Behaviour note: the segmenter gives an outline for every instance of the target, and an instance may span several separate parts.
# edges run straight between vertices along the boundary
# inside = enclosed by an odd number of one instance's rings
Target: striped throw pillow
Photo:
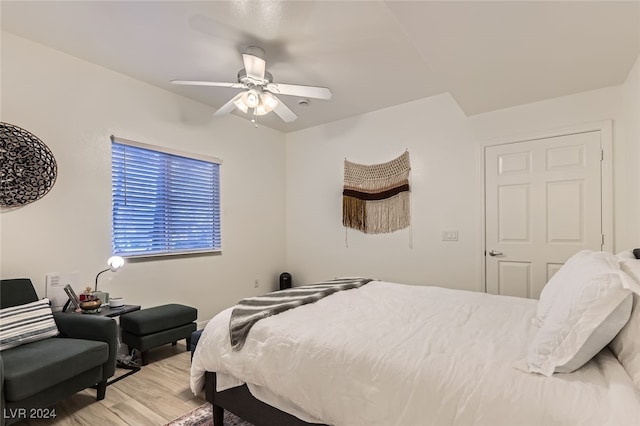
[[[56,336],[59,332],[53,317],[51,307],[47,298],[22,305],[0,309],[0,351],[31,342]]]

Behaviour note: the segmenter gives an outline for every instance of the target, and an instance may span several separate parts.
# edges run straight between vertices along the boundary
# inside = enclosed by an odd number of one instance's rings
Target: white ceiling
[[[534,2],[326,1],[18,1],[1,0],[1,29],[212,106],[212,113],[238,91],[226,88],[174,86],[168,82],[173,79],[206,80],[235,82],[237,71],[242,68],[241,52],[249,45],[259,46],[266,50],[267,70],[273,74],[275,82],[330,87],[334,95],[330,101],[312,100],[308,107],[298,106],[296,97],[280,97],[300,117],[292,123],[285,123],[273,114],[260,118],[263,125],[288,132],[447,92],[452,95],[466,114],[470,115],[623,83],[640,52],[640,1]]]

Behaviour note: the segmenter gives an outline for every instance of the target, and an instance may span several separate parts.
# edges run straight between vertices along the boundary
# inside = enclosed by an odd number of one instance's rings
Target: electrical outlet
[[[259,283],[259,279],[255,279],[254,282],[254,288],[258,288],[260,284]]]
[[[458,241],[458,231],[456,230],[447,230],[442,232],[442,241]]]

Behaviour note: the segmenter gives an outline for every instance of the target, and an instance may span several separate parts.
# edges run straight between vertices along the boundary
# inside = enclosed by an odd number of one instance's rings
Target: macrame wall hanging
[[[343,225],[347,228],[352,228],[370,234],[388,233],[409,227],[410,223],[410,194],[409,179],[410,169],[409,152],[405,151],[402,155],[395,159],[385,163],[372,165],[362,165],[345,160],[344,167],[343,210]]]

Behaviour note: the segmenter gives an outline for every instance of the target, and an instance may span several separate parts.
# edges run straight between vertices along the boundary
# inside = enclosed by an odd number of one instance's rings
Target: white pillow
[[[606,252],[595,252],[591,250],[583,250],[570,257],[564,264],[553,276],[544,287],[540,295],[535,322],[540,328],[556,300],[558,300],[559,293],[563,287],[573,280],[585,280],[589,277],[615,269],[619,270],[618,259]]]
[[[640,296],[637,294],[633,294],[633,306],[630,318],[627,323],[613,340],[609,346],[612,351],[618,359],[632,379],[636,387],[640,388]],[[622,271],[626,273],[640,285],[640,260],[634,259],[625,259],[620,262]]]
[[[48,299],[43,299],[26,304],[0,309],[0,351],[27,343],[52,337],[57,335],[59,331],[54,320]]]
[[[631,310],[631,289],[640,292],[640,285],[632,280],[620,270],[616,257],[612,254],[603,252],[582,252],[570,262],[566,262],[568,267],[556,282],[552,293],[554,298],[537,334],[530,343],[524,369],[527,371],[550,376],[555,372],[572,372],[587,362],[608,344],[628,321]]]

